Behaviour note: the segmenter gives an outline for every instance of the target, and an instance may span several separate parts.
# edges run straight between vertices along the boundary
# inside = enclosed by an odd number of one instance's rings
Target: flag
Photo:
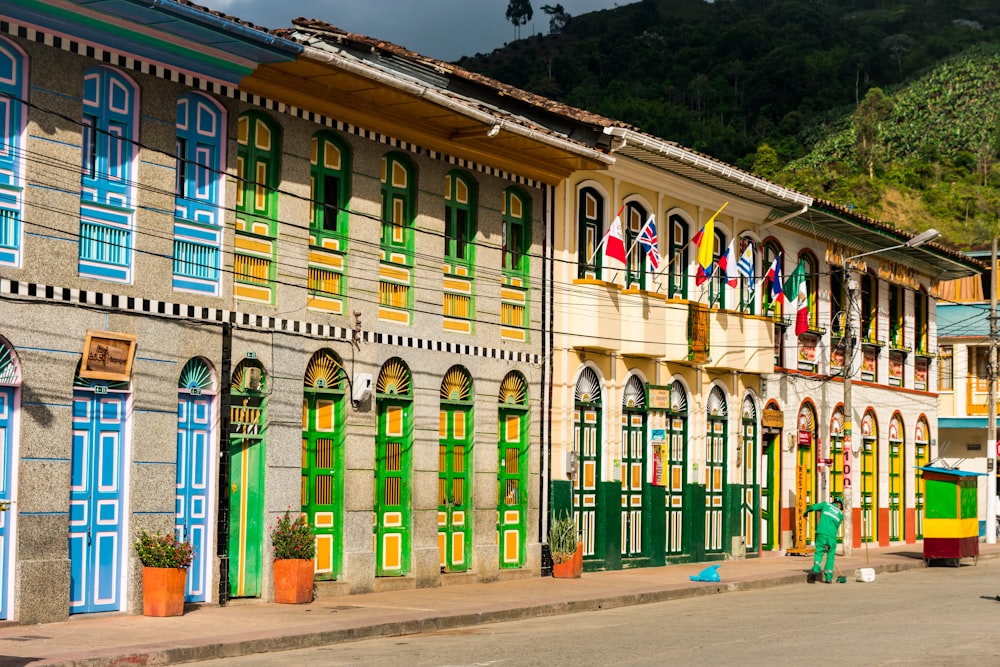
[[[622,231],[620,215],[617,215],[614,219],[608,231],[603,240],[605,253],[606,256],[619,260],[623,265],[626,261],[626,255]]]
[[[729,287],[736,287],[738,282],[737,265],[734,248],[734,243],[732,239],[719,261],[719,268],[726,277],[726,282]]]
[[[772,303],[782,303],[784,296],[782,291],[781,268],[781,252],[773,260],[764,277],[765,282],[771,280],[770,296]]]
[[[697,260],[699,265],[696,276],[696,285],[700,285],[711,276],[713,267],[715,238],[714,227],[715,219],[728,204],[727,201],[706,223],[704,227],[700,230],[693,240],[693,243],[698,247]]]
[[[796,300],[797,304],[795,331],[796,335],[800,335],[808,329],[808,292],[805,274],[805,263],[801,261],[786,280],[783,287],[783,294],[786,301]]]
[[[655,216],[651,215],[639,234],[637,240],[643,251],[652,270],[658,270],[661,260],[658,248],[658,240],[657,231],[655,223]]]
[[[747,280],[748,289],[752,292],[754,287],[754,274],[753,251],[753,246],[748,244],[737,264],[738,273]]]

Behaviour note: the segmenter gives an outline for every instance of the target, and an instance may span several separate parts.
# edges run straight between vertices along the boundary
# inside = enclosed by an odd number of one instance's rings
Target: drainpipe
[[[217,537],[216,544],[220,564],[219,597],[219,606],[227,606],[229,598],[229,563],[228,552],[229,530],[229,496],[230,472],[229,441],[231,396],[230,387],[232,368],[232,324],[227,322],[223,324],[220,374],[220,421],[218,475]]]

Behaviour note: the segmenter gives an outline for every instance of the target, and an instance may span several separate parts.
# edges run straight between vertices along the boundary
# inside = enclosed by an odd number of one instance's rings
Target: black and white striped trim
[[[306,321],[289,319],[230,310],[99,292],[4,279],[0,279],[0,296],[6,295],[72,305],[84,305],[123,312],[220,324],[227,323],[239,328],[252,329],[348,342],[353,339],[353,329]],[[361,336],[362,342],[521,363],[540,364],[542,355],[467,344],[461,344],[415,337],[364,331]]]
[[[291,106],[240,90],[214,80],[197,77],[165,67],[74,40],[5,21],[0,21],[0,33],[27,40],[97,60],[106,64],[138,72],[263,108],[275,112],[289,115],[366,139],[442,161],[531,188],[542,188],[543,182],[458,158],[339,121],[317,113]]]

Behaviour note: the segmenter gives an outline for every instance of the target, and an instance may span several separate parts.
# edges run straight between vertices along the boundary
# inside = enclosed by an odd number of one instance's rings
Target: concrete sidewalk
[[[319,599],[307,605],[280,605],[257,601],[236,601],[225,608],[210,604],[188,608],[182,617],[161,618],[121,615],[75,617],[60,623],[0,627],[0,666],[49,665],[93,666],[177,663],[235,656],[252,653],[292,649],[385,636],[391,636],[660,601],[805,582],[812,559],[767,554],[764,558],[721,562],[719,583],[692,582],[690,578],[708,565],[697,563],[621,571],[585,573],[577,580],[554,579],[550,577],[405,590]],[[880,574],[924,567],[920,543],[883,548],[855,549],[852,557],[837,557],[837,566],[853,586],[856,568],[870,567]],[[980,544],[980,558],[1000,558],[1000,545]]]

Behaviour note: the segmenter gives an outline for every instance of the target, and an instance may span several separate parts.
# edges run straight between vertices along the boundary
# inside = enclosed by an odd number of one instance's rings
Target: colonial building
[[[554,335],[552,507],[579,516],[586,567],[608,569],[809,549],[811,529],[801,517],[805,504],[845,493],[850,494],[852,543],[912,542],[920,536],[922,489],[912,466],[930,461],[937,400],[931,372],[935,351],[933,287],[940,278],[973,274],[977,265],[940,245],[902,248],[911,236],[826,202],[817,201],[673,144],[626,128],[612,126],[614,165],[604,172],[576,172],[556,195],[559,217],[568,221],[557,247]],[[849,295],[856,295],[854,328],[860,362],[844,365],[844,334]],[[852,448],[844,444],[844,377],[852,377],[856,430]],[[622,263],[602,246],[613,219],[621,223],[625,259]],[[844,261],[866,255],[859,286],[845,283]],[[705,264],[698,256],[707,257],[711,276],[699,281]],[[649,244],[655,242],[659,257],[651,259]]]
[[[142,530],[173,531],[196,547],[187,582],[189,603],[271,596],[269,527],[286,508],[305,513],[316,535],[315,573],[321,595],[539,574],[541,559],[542,428],[548,278],[542,257],[552,218],[552,187],[576,169],[596,169],[611,161],[600,148],[601,124],[562,121],[567,133],[548,132],[515,110],[491,104],[471,77],[456,82],[440,64],[318,24],[276,34],[185,3],[118,2],[111,8],[44,1],[3,6],[0,43],[3,153],[0,157],[0,442],[3,459],[2,499],[13,503],[0,528],[0,618],[24,623],[57,620],[70,614],[141,609],[140,569],[131,544]]]

